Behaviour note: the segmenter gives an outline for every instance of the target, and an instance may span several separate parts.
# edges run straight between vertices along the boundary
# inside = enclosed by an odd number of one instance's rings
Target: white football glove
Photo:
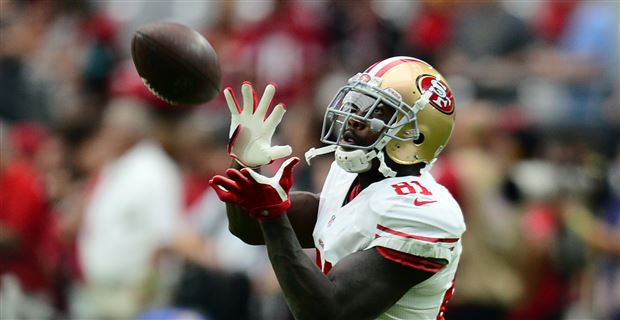
[[[267,112],[276,90],[275,85],[268,84],[258,104],[256,94],[250,82],[245,81],[241,88],[243,100],[243,108],[240,107],[234,95],[233,90],[229,87],[224,90],[224,94],[231,113],[231,124],[229,134],[228,154],[244,167],[256,167],[270,163],[274,160],[290,155],[292,151],[291,146],[271,146],[271,140],[277,126],[281,121],[286,110],[284,104],[278,103],[267,118]]]

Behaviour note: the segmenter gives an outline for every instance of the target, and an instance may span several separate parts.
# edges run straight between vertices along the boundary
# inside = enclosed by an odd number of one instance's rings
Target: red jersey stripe
[[[377,250],[383,257],[387,259],[408,267],[428,272],[434,273],[439,272],[442,268],[444,266],[437,262],[426,259],[422,257],[412,255],[402,252],[397,251],[386,247],[376,246]]]
[[[377,224],[377,229],[386,232],[399,236],[412,239],[435,243],[438,242],[452,243],[456,242],[460,239],[458,238],[435,238],[416,235],[409,234],[402,232]]]

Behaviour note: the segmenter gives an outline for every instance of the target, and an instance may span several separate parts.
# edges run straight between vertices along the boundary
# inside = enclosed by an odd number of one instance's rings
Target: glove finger
[[[209,181],[209,185],[213,188],[216,193],[216,194],[220,200],[225,202],[232,203],[240,203],[240,197],[235,193],[230,191],[230,189],[227,189],[220,184],[221,183],[220,179],[215,179],[218,177],[215,177]],[[224,177],[218,176],[222,179]]]
[[[289,145],[285,145],[283,146],[274,146],[270,147],[269,151],[269,155],[272,161],[273,160],[274,160],[282,158],[288,156],[292,153],[292,149]]]
[[[282,103],[277,104],[265,122],[265,126],[269,132],[273,133],[278,124],[280,123],[283,117],[286,112],[286,108],[284,104]]]
[[[251,181],[253,181],[253,178],[248,169],[249,168],[244,168],[239,171],[245,176],[245,177]]]
[[[280,168],[277,173],[279,184],[286,190],[290,189],[293,183],[293,177],[292,173],[295,166],[299,163],[300,159],[297,157],[293,157],[288,159],[284,162]]]
[[[237,184],[237,187],[241,190],[247,190],[252,187],[251,186],[251,181],[238,170],[230,169],[226,171],[226,175]]]
[[[245,81],[242,86],[243,106],[243,112],[246,113],[250,112],[253,114],[256,110],[257,100],[256,93],[250,81]]]
[[[230,111],[231,115],[237,115],[242,111],[237,101],[233,91],[232,88],[228,87],[224,89],[224,94],[228,107]]]
[[[259,115],[263,115],[263,121],[267,118],[266,114],[270,104],[275,94],[276,89],[274,85],[272,84],[268,84],[265,89],[258,105],[256,112]]]
[[[300,159],[297,157],[293,157],[288,159],[282,164],[282,165],[279,171],[282,171],[282,176],[290,176],[292,175],[292,171],[297,164],[299,163]]]
[[[230,192],[235,192],[237,193],[242,191],[235,181],[226,177],[218,175],[216,175],[210,180],[210,184],[212,182],[225,189]]]
[[[221,201],[228,203],[240,204],[240,199],[233,193],[227,191],[223,189],[216,185],[212,185],[212,187],[216,193],[216,194]]]

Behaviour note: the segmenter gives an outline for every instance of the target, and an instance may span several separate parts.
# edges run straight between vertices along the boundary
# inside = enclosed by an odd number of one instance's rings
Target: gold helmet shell
[[[455,104],[451,89],[438,71],[424,61],[409,57],[394,57],[377,63],[366,71],[369,75],[381,78],[380,88],[384,90],[390,88],[400,94],[404,103],[413,107],[427,90],[431,90],[427,105],[422,107],[416,114],[416,122],[405,125],[395,136],[406,139],[414,133],[416,124],[419,137],[412,141],[405,141],[397,139],[390,140],[385,147],[385,153],[395,162],[401,164],[413,164],[421,162],[430,163],[443,149],[449,140],[454,126],[455,116]]]

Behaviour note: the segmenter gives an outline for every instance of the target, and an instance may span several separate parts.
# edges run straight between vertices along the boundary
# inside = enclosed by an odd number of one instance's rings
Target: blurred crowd
[[[197,107],[170,106],[154,97],[144,87],[131,62],[129,46],[133,32],[142,24],[159,20],[176,21],[202,31],[219,55],[225,85],[238,90],[242,80],[252,81],[260,93],[269,80],[278,83],[277,101],[287,103],[288,111],[275,136],[278,144],[290,144],[296,157],[318,144],[324,108],[348,78],[379,60],[399,54],[421,58],[439,69],[452,87],[457,105],[456,129],[447,148],[432,169],[436,179],[449,188],[463,208],[468,229],[463,238],[464,250],[456,280],[456,291],[448,307],[447,319],[620,319],[620,5],[614,1],[545,0],[541,1],[374,0],[146,1],[1,0],[0,13],[0,319],[291,319],[263,247],[248,246],[228,233],[225,207],[208,187],[209,177],[224,171],[231,162],[226,153],[229,117],[222,96]],[[310,167],[301,163],[295,173],[295,189],[319,192],[331,159],[323,156]]]

